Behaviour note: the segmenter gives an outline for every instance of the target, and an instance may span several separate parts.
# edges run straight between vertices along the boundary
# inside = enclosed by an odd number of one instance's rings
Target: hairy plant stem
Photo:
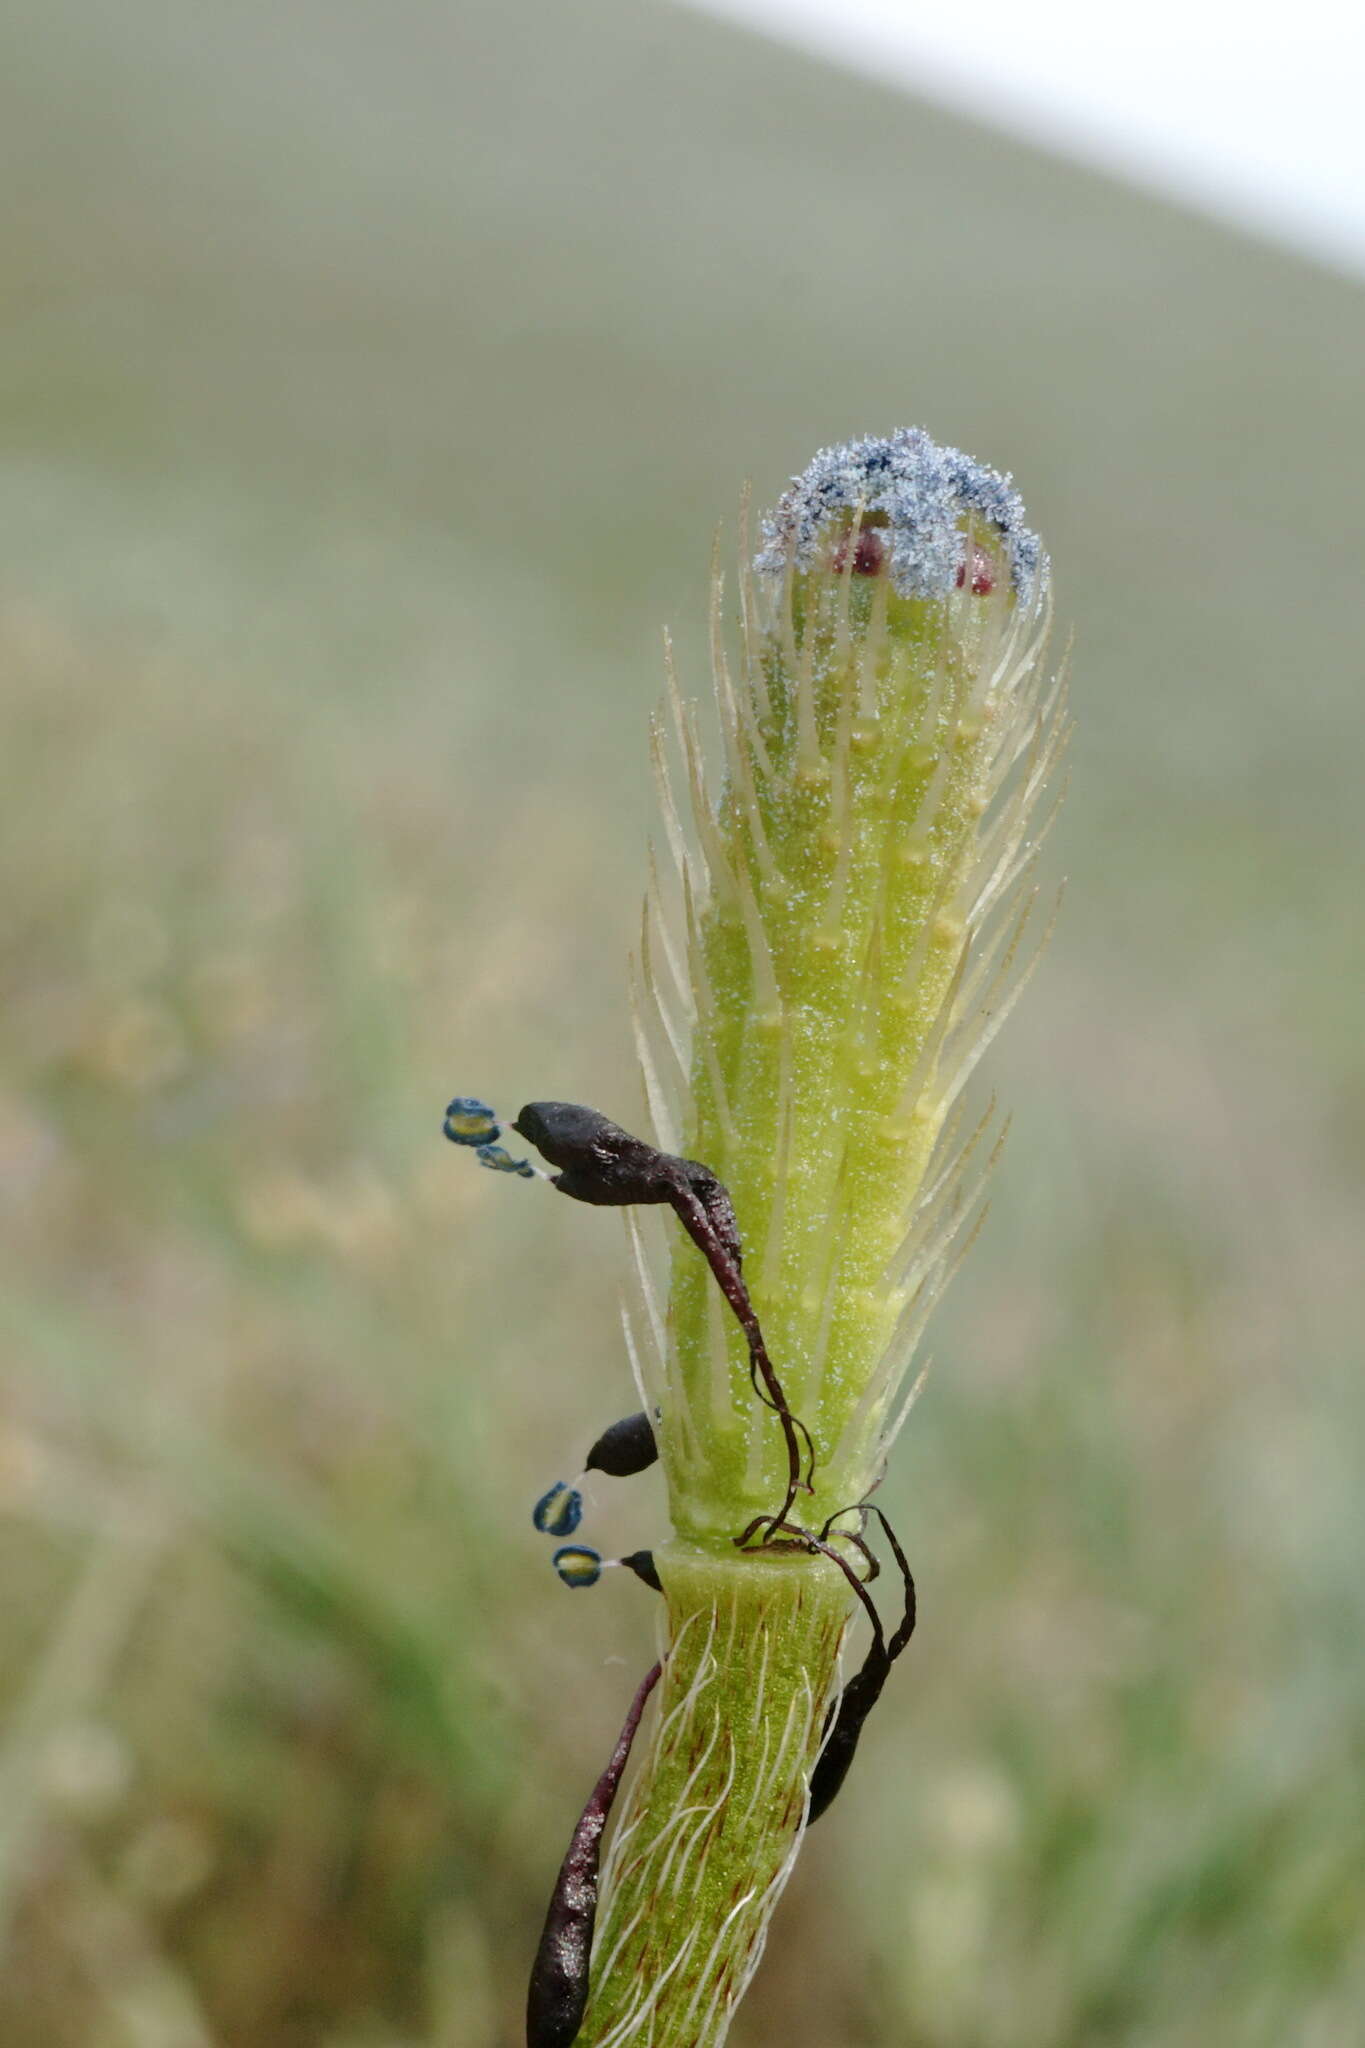
[[[772,1907],[792,1864],[804,1816],[805,1788],[836,1679],[838,1652],[851,1602],[845,1579],[827,1559],[784,1555],[715,1557],[676,1544],[655,1553],[667,1597],[670,1649],[654,1738],[614,1839],[604,1881],[608,1905],[598,1924],[593,1995],[579,2040],[598,2048],[647,2039],[660,2048],[705,2048],[722,2041],[733,2009],[758,1960]]]

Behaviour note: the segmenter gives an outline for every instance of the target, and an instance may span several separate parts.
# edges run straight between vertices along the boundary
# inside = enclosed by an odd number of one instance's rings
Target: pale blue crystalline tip
[[[763,546],[755,561],[760,573],[780,577],[790,568],[808,569],[838,514],[872,516],[886,539],[892,587],[903,597],[925,599],[947,596],[970,573],[968,527],[974,520],[992,528],[1000,540],[1017,596],[1026,603],[1046,590],[1049,563],[1037,535],[1026,525],[1024,505],[1008,476],[980,463],[956,448],[938,444],[921,428],[903,428],[886,437],[865,437],[822,450],[789,486],[763,525]]]

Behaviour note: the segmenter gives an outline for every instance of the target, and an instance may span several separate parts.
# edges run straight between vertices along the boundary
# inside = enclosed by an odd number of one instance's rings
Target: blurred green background
[[[665,619],[700,691],[710,535],[749,476],[764,502],[828,439],[914,421],[1015,473],[1056,560],[1059,613],[1076,627],[1074,788],[1050,861],[1070,890],[1050,956],[992,1063],[1017,1119],[984,1236],[932,1338],[938,1365],[887,1489],[920,1580],[923,1622],[837,1810],[809,1844],[734,2042],[812,2048],[1342,2048],[1365,2037],[1365,1532],[1358,1276],[1365,1129],[1360,836],[1364,297],[1355,285],[657,0],[43,3],[0,17],[0,363],[8,454],[0,475],[3,1372],[0,1435],[0,2036],[5,2048],[501,2048],[518,2040],[526,1968],[555,1865],[653,1635],[649,1599],[631,1581],[568,1600],[526,1510],[632,1396],[614,1318],[621,1240],[603,1218],[475,1173],[438,1136],[447,1095],[569,1096],[635,1115],[623,989],[651,819],[645,747]],[[654,1482],[602,1492],[593,1530],[638,1545],[662,1529]]]

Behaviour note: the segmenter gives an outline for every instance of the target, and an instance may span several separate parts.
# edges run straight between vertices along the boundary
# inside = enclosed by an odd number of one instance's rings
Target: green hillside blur
[[[635,1115],[624,991],[651,819],[645,743],[665,620],[700,693],[711,534],[750,477],[762,502],[830,439],[914,422],[1013,472],[1056,561],[1059,617],[1075,626],[1074,787],[1049,860],[1069,888],[1058,935],[991,1075],[1017,1115],[984,1235],[931,1342],[938,1364],[887,1489],[919,1578],[923,1621],[837,1811],[810,1844],[734,2040],[739,2048],[1346,2048],[1365,2004],[1365,1615],[1358,1270],[1365,1154],[1360,826],[1365,297],[1353,284],[657,0],[89,4],[50,0],[0,17],[0,677],[0,2043],[5,2048],[500,2048],[519,2041],[525,1970],[555,1866],[653,1637],[648,1597],[634,1583],[567,1600],[527,1508],[632,1397],[614,1316],[622,1247],[609,1221],[470,1170],[438,1137],[450,1093],[580,1098]],[[634,1547],[661,1528],[653,1481],[600,1492],[593,1537]]]

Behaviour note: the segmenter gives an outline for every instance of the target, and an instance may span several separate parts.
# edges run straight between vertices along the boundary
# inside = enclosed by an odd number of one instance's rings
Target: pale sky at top
[[[707,11],[741,20],[893,84],[923,93],[1054,149],[1116,172],[1245,227],[1285,240],[1341,268],[1365,274],[1365,0],[1301,0],[1272,9],[1253,0],[1238,8],[1223,0],[1135,0],[1125,7],[1102,0],[968,0],[933,7],[909,0],[692,0]]]

